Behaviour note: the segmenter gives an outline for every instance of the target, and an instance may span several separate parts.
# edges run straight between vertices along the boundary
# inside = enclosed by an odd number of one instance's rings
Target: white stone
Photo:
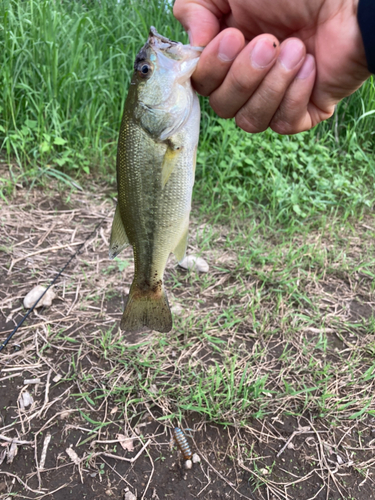
[[[30,405],[34,402],[34,400],[32,396],[28,391],[24,391],[21,396],[19,400],[20,407],[23,409]]]
[[[46,287],[38,285],[32,289],[25,297],[23,303],[24,307],[28,309],[31,308],[46,289]],[[37,308],[42,306],[47,307],[51,306],[53,299],[57,296],[54,292],[52,286],[46,293],[36,306]]]
[[[195,463],[200,463],[201,461],[201,460],[198,454],[194,453],[192,457],[192,462]]]
[[[186,460],[184,464],[184,468],[188,470],[192,468],[192,461],[190,460]]]
[[[128,491],[125,493],[124,500],[137,500],[136,496],[130,491]]]
[[[207,262],[202,258],[194,255],[187,255],[189,256],[185,256],[183,260],[179,262],[179,266],[185,269],[190,269],[195,270],[199,272],[206,273],[209,271],[209,266]]]
[[[184,310],[184,309],[181,304],[180,304],[176,302],[176,303],[173,304],[171,308],[171,311],[173,315],[177,315],[177,316],[182,314]]]

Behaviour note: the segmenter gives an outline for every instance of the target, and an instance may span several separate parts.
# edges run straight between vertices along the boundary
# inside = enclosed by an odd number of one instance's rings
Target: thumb
[[[183,26],[188,33],[190,42],[191,45],[204,47],[219,33],[220,29],[219,17],[223,14],[210,2],[204,2],[205,6],[192,0],[176,0],[173,10],[174,15],[176,18]]]

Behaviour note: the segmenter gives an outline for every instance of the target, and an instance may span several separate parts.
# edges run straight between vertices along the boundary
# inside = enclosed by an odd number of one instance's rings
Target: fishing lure
[[[184,434],[180,428],[176,427],[173,431],[173,436],[175,441],[185,460],[190,460],[192,457],[192,453],[190,447]]]

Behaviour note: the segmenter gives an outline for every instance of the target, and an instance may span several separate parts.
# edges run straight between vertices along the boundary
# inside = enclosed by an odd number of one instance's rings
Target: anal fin
[[[174,254],[178,262],[181,262],[185,256],[187,246],[188,234],[188,223],[182,235],[182,236],[173,251]]]
[[[126,234],[125,229],[123,225],[120,212],[119,205],[117,205],[112,225],[112,228],[110,240],[109,257],[112,259],[116,257],[125,247],[129,245],[129,241]]]

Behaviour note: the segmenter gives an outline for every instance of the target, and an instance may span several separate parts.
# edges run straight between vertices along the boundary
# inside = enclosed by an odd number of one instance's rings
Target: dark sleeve
[[[375,74],[375,0],[359,0],[357,17],[364,45],[366,56],[368,68],[371,73]]]

